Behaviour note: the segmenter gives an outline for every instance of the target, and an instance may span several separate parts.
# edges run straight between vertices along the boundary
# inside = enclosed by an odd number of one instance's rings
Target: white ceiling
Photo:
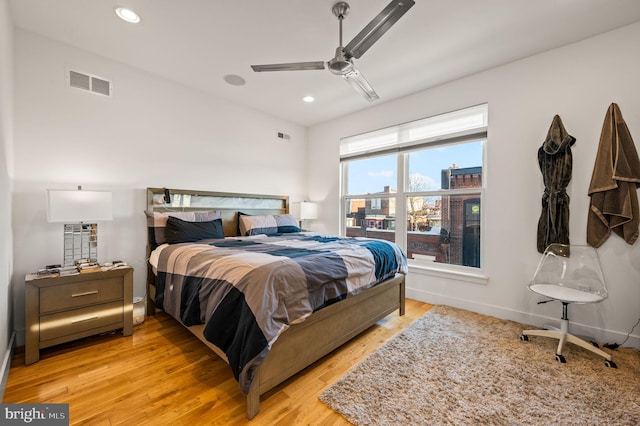
[[[253,73],[250,64],[330,60],[338,44],[338,22],[331,10],[332,0],[10,0],[11,11],[16,26],[101,55],[299,124],[309,126],[372,106],[339,77],[326,70]],[[415,0],[416,4],[371,49],[354,62],[381,98],[372,104],[384,102],[547,50],[578,41],[640,20],[640,0]],[[351,10],[344,22],[344,45],[386,6],[389,0],[348,0]],[[123,22],[114,14],[115,6],[127,6],[142,16],[142,22],[136,25]],[[230,86],[222,78],[229,74],[237,74],[247,80],[244,86]],[[313,95],[317,101],[308,105],[300,100],[305,95]],[[549,66],[571,66],[571,57],[566,62]]]

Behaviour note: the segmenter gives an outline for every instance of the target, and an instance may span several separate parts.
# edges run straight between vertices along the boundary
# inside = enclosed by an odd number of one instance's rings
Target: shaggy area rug
[[[319,396],[321,401],[356,425],[477,425],[640,425],[640,351],[623,347],[610,352],[618,369],[605,367],[603,358],[572,344],[567,344],[564,355],[568,363],[562,364],[555,360],[556,340],[532,336],[529,342],[519,340],[522,330],[532,328],[520,324],[444,306],[436,306],[364,360]]]

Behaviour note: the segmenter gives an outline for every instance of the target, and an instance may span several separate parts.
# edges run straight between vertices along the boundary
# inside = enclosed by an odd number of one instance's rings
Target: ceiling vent
[[[69,86],[77,88],[91,92],[95,94],[111,97],[112,95],[112,85],[111,81],[95,76],[68,69],[67,80]]]

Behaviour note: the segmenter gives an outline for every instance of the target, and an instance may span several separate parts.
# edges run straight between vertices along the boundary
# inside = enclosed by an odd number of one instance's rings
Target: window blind
[[[476,106],[414,121],[393,126],[341,139],[340,144],[340,157],[341,161],[375,155],[414,149],[429,145],[486,138],[488,122],[488,107],[486,103]]]

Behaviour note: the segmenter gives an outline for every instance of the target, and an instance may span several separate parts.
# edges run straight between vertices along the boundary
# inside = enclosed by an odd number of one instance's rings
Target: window
[[[341,165],[343,234],[349,236],[363,236],[394,241],[405,249],[411,264],[451,265],[458,267],[482,268],[481,228],[484,162],[484,148],[487,136],[487,121],[488,109],[486,104],[346,138],[341,140]]]

